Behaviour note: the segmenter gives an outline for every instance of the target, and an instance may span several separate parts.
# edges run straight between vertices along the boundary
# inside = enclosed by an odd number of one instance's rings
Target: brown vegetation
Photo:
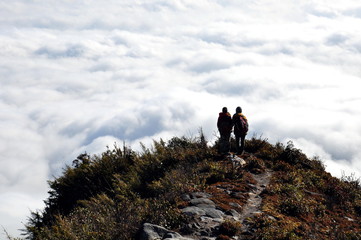
[[[109,149],[99,156],[80,155],[74,162],[73,166],[66,167],[61,177],[49,182],[50,188],[49,197],[45,202],[47,207],[41,212],[33,213],[27,226],[27,238],[35,239],[135,239],[140,226],[146,221],[176,230],[181,229],[189,220],[178,210],[186,204],[180,197],[184,193],[199,191],[211,193],[213,201],[225,211],[230,210],[230,202],[235,204],[240,212],[247,201],[251,184],[255,183],[250,173],[256,174],[261,173],[268,169],[274,172],[271,182],[263,192],[262,213],[249,220],[250,229],[254,229],[248,239],[361,239],[361,194],[360,181],[351,176],[338,179],[325,172],[322,161],[318,158],[310,159],[290,142],[285,146],[279,143],[272,145],[265,139],[254,137],[246,141],[246,153],[242,156],[247,162],[245,168],[236,167],[216,153],[217,145],[209,147],[201,132],[200,137],[191,139],[175,137],[166,143],[162,140],[155,141],[151,149],[143,148],[143,152],[137,153],[125,147]],[[235,222],[225,222],[221,227],[218,239],[229,239],[235,235],[241,234],[239,224]],[[240,193],[233,196],[224,194],[225,190],[236,191]]]

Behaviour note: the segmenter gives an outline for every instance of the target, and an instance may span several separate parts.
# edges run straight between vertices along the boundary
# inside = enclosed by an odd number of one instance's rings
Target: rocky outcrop
[[[210,199],[212,195],[202,192],[196,192],[194,193],[186,194],[182,196],[182,199],[187,200],[190,206],[180,209],[183,213],[189,216],[193,219],[193,222],[189,223],[184,230],[187,235],[185,236],[195,239],[207,239],[207,237],[212,237],[218,229],[220,224],[223,222],[226,216],[226,213],[216,206],[216,203]]]
[[[190,238],[186,238],[181,236],[179,233],[172,231],[160,226],[151,224],[149,223],[145,223],[141,232],[139,236],[139,240],[166,240],[170,239],[175,240],[193,240]]]
[[[201,216],[210,218],[215,220],[216,221],[220,221],[223,219],[224,213],[216,208],[216,204],[211,200],[207,198],[211,196],[204,193],[192,193],[189,202],[192,206],[187,207],[180,210],[185,214],[191,216]],[[207,197],[203,197],[197,198],[196,196],[198,195],[208,196]],[[189,198],[188,195],[187,197],[183,197],[185,198]]]
[[[193,239],[198,240],[214,240],[219,235],[220,225],[227,220],[239,222],[242,227],[242,234],[248,234],[253,230],[248,228],[247,219],[257,214],[261,214],[261,201],[262,203],[261,193],[269,183],[272,172],[266,171],[262,174],[252,174],[256,184],[248,183],[250,192],[243,192],[238,190],[233,183],[226,183],[213,186],[231,199],[231,201],[227,202],[228,207],[220,206],[216,196],[206,192],[196,192],[185,194],[181,196],[182,200],[186,202],[186,207],[180,209],[185,215],[189,216],[192,221],[182,229],[182,235],[173,231],[168,230],[160,226],[153,225],[148,223],[144,224],[140,240],[158,240],[162,239],[185,240]],[[241,206],[237,201],[244,198],[247,195],[246,203]],[[239,158],[232,164],[243,165],[243,159]],[[240,239],[237,236],[232,239]]]

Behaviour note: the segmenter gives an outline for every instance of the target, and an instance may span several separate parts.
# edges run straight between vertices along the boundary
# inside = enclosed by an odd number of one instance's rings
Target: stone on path
[[[191,238],[187,238],[183,237],[178,233],[177,232],[171,231],[161,226],[156,225],[148,223],[145,223],[143,226],[142,232],[140,233],[139,240],[171,240],[192,240]]]

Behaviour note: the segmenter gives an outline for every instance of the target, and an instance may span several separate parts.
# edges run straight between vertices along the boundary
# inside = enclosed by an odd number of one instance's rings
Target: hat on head
[[[242,113],[242,109],[239,105],[236,109],[236,113]]]
[[[228,111],[227,107],[223,107],[222,110],[223,113],[227,113]]]

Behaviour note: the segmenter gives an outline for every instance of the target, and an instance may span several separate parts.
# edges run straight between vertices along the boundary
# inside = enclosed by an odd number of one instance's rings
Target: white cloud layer
[[[250,122],[250,134],[261,134],[272,142],[291,140],[309,156],[318,155],[324,160],[328,170],[335,176],[341,176],[341,170],[361,176],[360,96],[361,78],[361,5],[355,1],[317,1],[313,0],[281,2],[273,0],[247,1],[202,0],[198,1],[183,0],[89,1],[56,1],[0,0],[0,188],[0,222],[11,234],[16,235],[29,215],[29,209],[34,210],[41,207],[47,191],[46,181],[60,174],[64,166],[82,152],[97,153],[116,142],[121,145],[123,141],[137,149],[139,142],[150,143],[152,139],[166,138],[196,133],[201,126],[209,140],[215,140],[217,114],[225,105],[233,112],[236,106],[241,105]]]

